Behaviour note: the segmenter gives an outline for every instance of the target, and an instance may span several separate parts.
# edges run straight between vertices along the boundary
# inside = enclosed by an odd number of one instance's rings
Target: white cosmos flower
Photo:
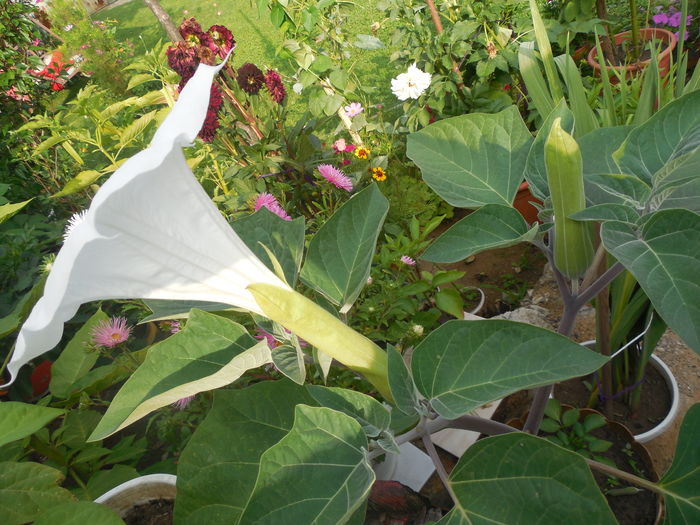
[[[260,283],[291,290],[254,255],[234,232],[194,177],[187,164],[181,148],[193,142],[205,119],[213,77],[221,67],[201,65],[184,89],[171,112],[157,131],[149,147],[124,163],[99,190],[81,220],[75,220],[56,258],[46,282],[43,296],[37,303],[20,331],[8,369],[14,381],[20,367],[58,344],[62,336],[64,323],[73,317],[81,304],[100,299],[150,298],[155,299],[214,301],[233,305],[264,315],[247,286]]]
[[[424,72],[418,68],[415,63],[408,68],[406,73],[399,74],[397,77],[391,80],[391,88],[392,92],[399,100],[403,101],[409,98],[413,99],[417,99],[421,94],[427,90],[430,85],[431,79],[431,74]]]

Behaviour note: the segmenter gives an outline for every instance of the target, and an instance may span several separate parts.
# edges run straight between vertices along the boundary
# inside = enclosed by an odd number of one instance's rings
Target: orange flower
[[[380,167],[375,167],[370,169],[373,178],[378,181],[383,181],[387,179],[386,172]]]
[[[362,159],[366,159],[368,158],[370,154],[370,150],[368,148],[364,147],[359,147],[354,150],[354,155],[358,158]]]

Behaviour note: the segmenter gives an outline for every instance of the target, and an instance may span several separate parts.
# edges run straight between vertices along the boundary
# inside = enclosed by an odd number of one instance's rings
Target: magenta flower
[[[364,111],[364,109],[360,103],[354,102],[344,107],[344,109],[348,116],[349,117],[351,118],[358,115]]]
[[[655,14],[652,18],[654,24],[659,25],[663,25],[668,24],[669,20],[669,16],[666,13],[662,12]]]
[[[264,192],[259,194],[256,199],[254,205],[254,210],[257,211],[261,208],[264,207],[281,218],[288,221],[292,220],[290,216],[285,211],[274,196],[272,194]]]
[[[276,348],[280,343],[276,340],[272,334],[261,328],[258,328],[257,334],[254,339],[262,340],[266,340],[268,347],[272,349]]]
[[[190,395],[192,396],[187,396],[178,400],[173,403],[171,405],[179,410],[183,410],[194,400],[195,396],[196,395]]]
[[[415,266],[416,262],[414,259],[406,255],[402,255],[400,259],[402,263],[403,263],[409,266]]]
[[[113,317],[109,320],[104,320],[100,322],[93,328],[91,333],[93,342],[98,346],[110,348],[114,347],[121,343],[126,341],[131,335],[132,328],[128,326],[126,318],[122,317]]]
[[[680,27],[681,17],[681,13],[679,12],[675,12],[668,17],[668,20],[667,25],[671,26],[672,27]]]
[[[330,183],[339,188],[348,191],[352,191],[353,187],[351,180],[339,169],[329,164],[322,164],[317,168],[321,176],[330,182]]]

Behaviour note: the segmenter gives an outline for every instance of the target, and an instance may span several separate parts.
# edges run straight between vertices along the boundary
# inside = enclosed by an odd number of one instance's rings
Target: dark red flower
[[[187,40],[190,35],[198,35],[203,33],[201,26],[194,17],[188,19],[184,19],[179,28],[179,31],[183,39]]]
[[[268,69],[265,75],[265,81],[266,87],[272,99],[280,105],[286,96],[286,91],[279,73],[274,70]]]
[[[51,378],[51,370],[52,362],[48,360],[44,360],[34,369],[30,377],[30,381],[32,385],[32,396],[35,397],[42,394],[48,390]]]
[[[199,61],[196,50],[184,42],[179,42],[175,45],[170,47],[166,50],[166,54],[169,66],[175,71],[183,77],[187,76],[191,77],[198,65]]]
[[[252,63],[246,63],[239,68],[236,79],[241,89],[250,94],[254,95],[258,93],[265,81],[265,77],[260,69]]]
[[[229,51],[235,48],[236,43],[230,30],[222,25],[213,25],[208,29],[207,33],[210,37],[214,45],[215,49],[213,49],[221,58],[225,58]]]

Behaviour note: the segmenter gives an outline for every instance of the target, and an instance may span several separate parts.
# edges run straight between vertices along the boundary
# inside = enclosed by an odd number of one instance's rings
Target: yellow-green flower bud
[[[556,119],[552,125],[550,133],[545,143],[545,160],[548,182],[554,213],[554,262],[560,272],[572,279],[579,277],[587,270],[592,261],[594,254],[593,238],[590,223],[575,221],[569,218],[573,214],[585,208],[585,197],[583,179],[582,159],[579,147],[574,138],[561,128],[560,119]]]

